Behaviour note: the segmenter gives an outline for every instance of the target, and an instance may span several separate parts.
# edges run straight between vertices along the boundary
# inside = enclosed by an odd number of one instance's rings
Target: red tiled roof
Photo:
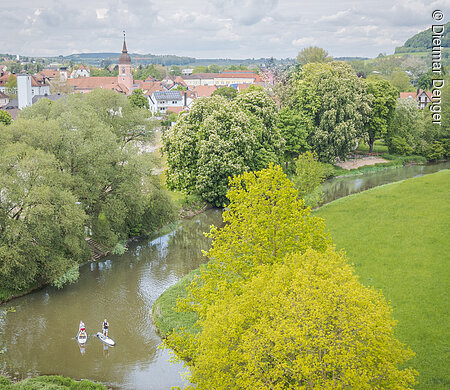
[[[80,90],[91,90],[95,89],[100,88],[122,92],[126,92],[128,91],[127,87],[122,84],[119,84],[117,77],[81,77],[83,78],[68,79],[67,84],[73,86],[75,91]]]
[[[192,91],[196,93],[197,97],[210,97],[211,95],[217,88],[216,86],[198,85],[200,86],[195,86]]]
[[[4,86],[8,80],[11,75],[9,74],[10,75],[5,75],[1,77],[0,78],[0,86]],[[12,76],[16,77],[15,75]]]
[[[163,87],[160,81],[151,81],[149,82],[145,81],[139,85],[139,88],[143,90],[145,95],[151,95],[153,92],[158,91],[166,91],[166,88]]]
[[[44,69],[39,73],[42,75],[48,78],[53,78],[60,77],[60,73],[61,72],[50,69]]]
[[[167,107],[167,111],[169,112],[173,112],[177,114],[183,111],[184,109],[184,107],[179,107],[180,106],[176,107]]]
[[[415,99],[417,95],[417,93],[415,92],[400,92],[400,96],[398,97],[403,98],[408,98]]]
[[[186,86],[186,84],[182,77],[180,76],[176,76],[174,80],[174,82],[180,84],[184,86]]]

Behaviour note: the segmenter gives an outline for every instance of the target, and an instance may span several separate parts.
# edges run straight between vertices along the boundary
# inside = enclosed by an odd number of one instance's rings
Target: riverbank
[[[0,389],[7,390],[45,389],[72,390],[107,390],[107,387],[101,384],[86,380],[76,381],[70,378],[65,378],[61,376],[51,375],[53,376],[42,376],[25,379],[15,383],[5,377],[0,375]]]
[[[440,172],[379,187],[343,198],[330,203],[318,210],[315,214],[324,218],[336,245],[340,248],[345,248],[364,284],[381,289],[394,308],[394,316],[399,322],[397,329],[399,339],[409,345],[418,354],[412,363],[420,373],[418,389],[445,389],[449,382],[450,372],[445,363],[449,357],[443,353],[446,341],[450,335],[447,325],[446,308],[449,296],[447,287],[449,280],[445,259],[450,249],[446,234],[449,224],[450,170]],[[183,325],[189,332],[195,332],[195,318],[185,322],[172,309],[176,304],[176,296],[185,294],[184,284],[198,271],[193,271],[182,280],[165,291],[155,302],[152,310],[155,324],[163,338]]]

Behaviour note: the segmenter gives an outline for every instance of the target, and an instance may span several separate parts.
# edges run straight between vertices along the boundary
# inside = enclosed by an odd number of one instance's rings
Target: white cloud
[[[304,37],[292,41],[292,45],[296,46],[300,46],[300,47],[304,46],[313,45],[317,43],[317,40],[313,37]]]
[[[187,55],[201,58],[224,57],[230,58],[267,57],[295,57],[301,48],[311,45],[322,47],[334,56],[375,56],[381,51],[389,53],[415,33],[432,26],[431,10],[437,7],[450,15],[450,0],[383,0],[362,2],[357,0],[318,0],[314,2],[301,2],[297,0],[183,0],[79,0],[75,2],[67,0],[40,0],[38,9],[35,0],[19,0],[3,5],[0,35],[9,37],[2,42],[2,52],[26,55],[55,55],[86,51],[93,52],[120,52],[121,47],[122,29],[127,31],[127,44],[130,52]]]

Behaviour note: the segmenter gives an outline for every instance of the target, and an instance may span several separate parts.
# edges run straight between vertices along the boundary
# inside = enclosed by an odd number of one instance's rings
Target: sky
[[[171,54],[201,58],[258,58],[262,57],[293,58],[304,48],[310,46],[322,47],[335,57],[348,56],[374,57],[381,53],[392,54],[396,46],[400,46],[412,35],[433,25],[432,11],[438,9],[444,11],[444,18],[440,23],[445,23],[450,20],[450,0],[237,0],[16,0],[3,4],[0,28],[1,43],[0,52],[30,56],[53,56],[92,52],[121,52],[124,29],[129,52],[145,54]]]

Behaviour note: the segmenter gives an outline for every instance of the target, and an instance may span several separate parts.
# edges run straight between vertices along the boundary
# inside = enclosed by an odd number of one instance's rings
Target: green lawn
[[[384,144],[385,143],[381,140],[376,140],[374,143],[373,148],[373,152],[376,153],[387,153],[388,151],[388,146]],[[364,153],[368,153],[369,151],[369,145],[363,142],[361,142],[358,146],[357,151],[363,152]]]
[[[449,265],[450,242],[449,238],[450,218],[450,170],[436,173],[380,187],[341,199],[331,203],[318,210],[315,214],[324,218],[333,240],[338,248],[345,248],[349,259],[354,263],[356,271],[363,283],[381,290],[393,306],[395,319],[399,321],[396,330],[397,337],[411,347],[417,353],[411,364],[420,372],[418,389],[450,389],[450,355],[449,350],[450,338],[448,309],[450,300],[449,288],[450,284]]]

